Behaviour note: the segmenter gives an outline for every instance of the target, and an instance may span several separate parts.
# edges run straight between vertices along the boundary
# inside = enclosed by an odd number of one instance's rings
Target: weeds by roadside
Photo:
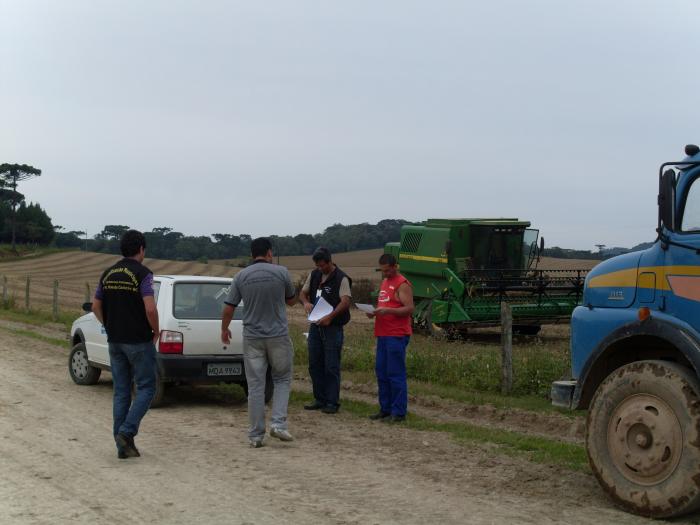
[[[558,465],[572,470],[589,472],[587,456],[584,447],[576,444],[562,442],[541,437],[531,436],[512,431],[477,426],[466,423],[447,423],[437,422],[409,413],[405,424],[406,428],[423,431],[446,432],[459,442],[468,443],[487,443],[496,446],[498,451],[509,455],[520,456],[537,463]],[[342,410],[357,417],[366,417],[376,411],[376,407],[367,403],[345,399],[343,403]],[[311,394],[293,392],[289,401],[298,406],[312,400]]]
[[[500,392],[500,345],[497,339],[487,335],[482,342],[447,341],[414,334],[407,350],[406,362],[409,379],[440,386],[458,388],[466,391],[493,394]],[[544,399],[548,395],[552,382],[566,375],[569,369],[569,346],[563,341],[547,342],[541,339],[534,339],[514,347],[513,363],[514,373],[513,396],[536,396]],[[370,325],[354,327],[346,331],[346,336],[342,359],[344,372],[373,372],[375,340]],[[304,328],[292,325],[291,332],[295,349],[295,364],[305,367],[308,363],[307,345],[303,336]]]
[[[0,318],[12,321],[20,322],[32,325],[39,326],[46,324],[54,323],[63,325],[68,333],[74,320],[83,314],[78,311],[65,311],[59,312],[58,319],[54,320],[51,312],[39,309],[31,309],[28,311],[15,305],[14,296],[11,296],[4,304],[0,304]]]

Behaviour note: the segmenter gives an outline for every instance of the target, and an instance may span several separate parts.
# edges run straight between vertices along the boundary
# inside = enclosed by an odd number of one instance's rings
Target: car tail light
[[[160,332],[159,345],[158,349],[160,353],[173,354],[182,354],[184,346],[182,333],[173,331],[164,330]]]

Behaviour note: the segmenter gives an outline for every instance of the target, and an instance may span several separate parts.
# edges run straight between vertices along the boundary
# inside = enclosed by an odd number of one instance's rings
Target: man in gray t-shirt
[[[288,432],[287,413],[292,374],[293,348],[289,337],[285,303],[291,306],[298,300],[288,271],[285,267],[272,264],[271,242],[263,237],[252,241],[250,249],[254,262],[235,276],[226,299],[222,318],[221,339],[224,344],[230,344],[231,333],[229,328],[235,309],[242,300],[244,304],[243,323],[244,364],[248,390],[249,436],[251,447],[258,448],[262,446],[265,433],[265,401],[264,396],[267,370],[270,366],[274,387],[270,435],[284,441],[292,441],[294,437]]]
[[[251,265],[241,271],[235,276],[226,299],[225,303],[235,307],[243,300],[244,306],[243,315],[244,337],[251,339],[281,337],[288,335],[288,326],[285,302],[289,299],[295,299],[296,295],[288,270],[283,266],[272,264],[261,257],[255,260]]]

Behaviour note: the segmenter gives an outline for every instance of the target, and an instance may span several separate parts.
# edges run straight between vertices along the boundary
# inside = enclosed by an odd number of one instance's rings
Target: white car
[[[155,298],[159,315],[160,336],[157,348],[157,375],[156,392],[151,406],[162,405],[165,386],[174,384],[239,383],[248,394],[243,359],[242,319],[243,305],[237,307],[230,328],[232,334],[230,346],[220,342],[222,308],[232,280],[228,278],[173,275],[156,275],[154,279]],[[102,370],[111,370],[106,333],[104,328],[91,311],[91,303],[84,303],[83,310],[90,312],[76,320],[71,327],[71,339],[73,346],[69,359],[69,374],[74,382],[81,385],[91,385],[98,382]],[[272,395],[272,383],[269,369],[264,400],[269,401]]]

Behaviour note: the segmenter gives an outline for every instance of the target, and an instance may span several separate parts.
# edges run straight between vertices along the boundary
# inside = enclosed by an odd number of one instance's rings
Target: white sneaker
[[[273,427],[270,430],[270,436],[280,439],[282,441],[293,441],[294,439],[292,435],[286,430]]]
[[[260,448],[264,446],[263,440],[264,439],[261,438],[257,439],[250,439],[249,441],[251,449],[252,448]]]

